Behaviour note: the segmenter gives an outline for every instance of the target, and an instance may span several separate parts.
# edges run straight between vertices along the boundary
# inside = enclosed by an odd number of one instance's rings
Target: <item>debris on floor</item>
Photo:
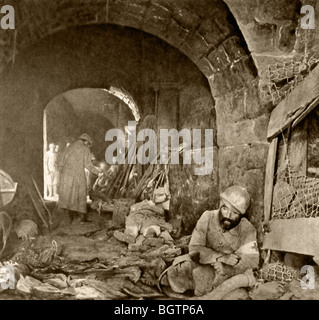
[[[145,299],[198,299],[184,295],[178,295],[160,289],[159,280],[164,271],[173,263],[175,258],[187,253],[191,235],[176,237],[173,225],[167,221],[167,214],[170,198],[166,167],[150,165],[140,177],[133,189],[125,189],[129,184],[130,170],[140,170],[136,168],[122,167],[117,171],[122,177],[122,182],[110,193],[99,194],[102,198],[96,198],[91,202],[90,222],[84,223],[79,220],[67,223],[67,217],[59,214],[55,203],[53,210],[49,210],[41,195],[37,193],[36,219],[22,219],[11,226],[11,218],[3,212],[2,235],[2,250],[6,249],[1,256],[0,269],[0,299],[53,299],[76,300]],[[319,299],[319,295],[313,290],[303,290],[300,283],[301,279],[300,270],[284,263],[287,259],[282,262],[266,264],[262,269],[235,276],[229,279],[200,299],[273,300],[306,300]],[[282,183],[277,193],[279,201],[283,197],[287,198],[288,187]],[[115,192],[119,197],[113,199],[108,196]],[[10,247],[5,247],[10,233]],[[56,219],[60,223],[53,229]],[[118,179],[118,175],[114,175],[111,179]],[[132,197],[122,197],[129,193]]]
[[[76,222],[69,225],[62,225],[57,229],[44,235],[38,235],[36,225],[31,221],[21,221],[15,229],[20,245],[14,253],[8,259],[15,269],[15,289],[7,289],[16,293],[11,298],[40,299],[147,299],[166,297],[156,289],[158,278],[163,271],[173,260],[177,256],[183,253],[183,246],[176,244],[168,231],[172,228],[165,221],[163,217],[163,209],[152,205],[148,200],[141,204],[133,205],[133,213],[140,212],[137,208],[142,208],[144,216],[150,214],[151,225],[157,224],[156,232],[151,228],[128,241],[124,228],[116,228],[111,217],[96,212],[90,213],[93,221],[89,223]],[[155,214],[159,214],[160,218],[153,219]],[[137,219],[138,223],[143,221]]]

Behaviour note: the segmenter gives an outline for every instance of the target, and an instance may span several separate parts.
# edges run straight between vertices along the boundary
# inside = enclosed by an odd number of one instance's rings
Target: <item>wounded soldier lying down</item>
[[[250,197],[246,189],[238,186],[232,186],[220,195],[221,200],[219,210],[205,211],[200,218],[192,234],[189,246],[189,254],[177,257],[167,271],[161,281],[162,286],[169,286],[175,293],[183,293],[189,290],[193,290],[196,296],[201,296],[208,293],[218,286],[227,279],[237,274],[243,273],[248,269],[253,269],[258,268],[259,256],[256,239],[256,231],[252,224],[245,218],[243,217],[250,203]]]

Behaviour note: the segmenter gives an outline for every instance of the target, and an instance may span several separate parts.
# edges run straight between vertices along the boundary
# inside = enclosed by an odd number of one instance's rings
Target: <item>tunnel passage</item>
[[[141,115],[156,115],[158,128],[191,128],[213,129],[216,135],[214,103],[207,80],[194,64],[184,55],[158,38],[137,30],[107,25],[102,26],[77,27],[51,36],[43,40],[36,46],[17,55],[13,69],[9,67],[4,73],[5,80],[2,84],[1,104],[9,106],[2,109],[1,124],[2,135],[1,148],[7,156],[1,158],[1,167],[10,172],[15,179],[19,180],[27,172],[33,175],[41,187],[43,183],[43,111],[52,99],[66,92],[81,88],[104,88],[109,91],[117,88],[131,95],[139,109]],[[217,161],[212,175],[200,177],[192,177],[192,168],[180,165],[173,166],[170,177],[172,197],[177,201],[172,203],[178,213],[183,197],[187,197],[186,201],[195,200],[185,213],[184,219],[192,225],[204,209],[215,205],[218,195],[217,176]],[[103,128],[104,134],[99,132],[99,140],[104,138],[107,128]],[[217,147],[214,157],[218,159]],[[110,113],[108,120],[112,118]]]
[[[55,164],[52,169],[58,170],[59,164],[59,160],[67,147],[78,139],[83,133],[87,133],[93,140],[92,152],[97,162],[105,161],[105,152],[110,142],[105,142],[105,134],[109,129],[118,128],[124,131],[129,121],[138,120],[140,116],[138,107],[128,94],[125,95],[121,90],[114,88],[110,91],[105,89],[97,89],[83,88],[68,91],[52,99],[44,110],[43,129],[44,193],[44,198],[53,198],[52,191],[48,193],[48,184],[47,177],[48,168]],[[58,184],[58,179],[54,179],[54,185]],[[55,196],[55,201],[59,198]]]
[[[193,61],[208,79],[215,101],[218,132],[217,139],[219,150],[215,165],[219,166],[218,183],[221,190],[234,183],[246,185],[254,198],[250,215],[256,226],[260,220],[263,207],[263,180],[265,168],[265,156],[268,145],[265,135],[269,113],[276,103],[285,95],[287,87],[278,87],[278,77],[273,78],[271,74],[283,71],[280,66],[287,63],[292,66],[306,58],[309,65],[317,61],[315,55],[318,51],[318,29],[311,31],[300,29],[300,7],[303,3],[298,0],[287,0],[283,1],[269,0],[260,2],[252,1],[215,0],[195,1],[178,0],[173,2],[162,0],[143,1],[137,0],[123,1],[119,0],[99,1],[94,0],[78,1],[66,0],[62,2],[51,0],[20,2],[13,0],[7,0],[5,4],[12,4],[16,10],[16,30],[6,31],[0,30],[0,71],[16,63],[16,57],[26,49],[38,44],[40,40],[69,28],[83,25],[112,24],[135,28],[159,37],[185,54]],[[6,139],[15,134],[11,128],[2,136]],[[307,3],[315,7],[317,19],[319,7],[314,0]],[[291,81],[287,88],[293,87],[296,81]]]

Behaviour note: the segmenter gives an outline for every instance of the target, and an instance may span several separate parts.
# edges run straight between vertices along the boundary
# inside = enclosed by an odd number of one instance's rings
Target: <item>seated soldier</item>
[[[107,184],[107,174],[108,166],[106,162],[101,162],[99,165],[98,173],[98,177],[95,182],[93,186],[93,190],[96,191],[102,190],[106,188]]]
[[[252,224],[244,217],[250,203],[250,197],[246,189],[238,186],[232,186],[220,195],[220,205],[218,210],[209,211],[205,211],[200,218],[192,234],[189,246],[189,254],[181,256],[176,258],[171,266],[167,269],[165,274],[161,281],[161,285],[168,286],[176,293],[184,293],[191,289],[197,297],[207,294],[227,279],[237,274],[243,273],[249,269],[254,269],[258,267],[259,259],[259,254],[256,239],[256,231]]]
[[[98,177],[95,182],[92,188],[92,190],[90,190],[90,197],[93,201],[100,200],[104,201],[105,202],[111,203],[111,199],[107,195],[110,190],[111,185],[114,180],[115,179],[118,172],[118,165],[112,164],[114,165],[109,166],[106,162],[102,162],[99,164],[99,168]]]

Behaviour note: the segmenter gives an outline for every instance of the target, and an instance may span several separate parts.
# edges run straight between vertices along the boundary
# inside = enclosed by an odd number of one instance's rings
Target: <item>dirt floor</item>
[[[12,266],[15,271],[15,278],[14,289],[0,291],[0,300],[43,300],[50,299],[77,300],[150,299],[161,300],[174,299],[166,296],[158,285],[158,278],[176,257],[187,252],[187,247],[190,237],[184,237],[178,240],[174,240],[168,236],[146,238],[140,235],[134,243],[130,243],[130,239],[126,239],[123,233],[124,229],[117,229],[113,227],[112,214],[91,212],[90,217],[91,222],[84,223],[77,220],[70,224],[64,216],[60,217],[60,226],[53,231],[41,230],[41,235],[33,239],[23,240],[11,237],[6,251],[7,263]],[[319,300],[318,282],[315,283],[315,289],[303,290],[297,277],[290,282],[282,283],[275,281],[263,283],[259,281],[255,286],[248,291],[239,291],[235,294],[226,296],[225,299],[280,300]]]
[[[165,295],[161,294],[157,287],[157,280],[160,275],[176,256],[182,254],[182,246],[176,246],[172,239],[156,238],[138,240],[142,245],[134,245],[124,242],[126,238],[118,240],[114,236],[114,232],[123,236],[124,229],[115,229],[112,224],[112,215],[93,212],[89,215],[91,222],[84,223],[77,220],[70,224],[61,217],[61,222],[58,228],[50,232],[44,230],[45,234],[30,240],[23,240],[13,239],[8,247],[7,251],[15,252],[8,260],[17,262],[19,266],[15,267],[20,275],[20,279],[17,284],[15,290],[6,290],[0,294],[0,299],[138,299],[142,298],[153,299],[166,299]],[[47,256],[51,258],[42,259]],[[56,243],[56,247],[52,244]]]

